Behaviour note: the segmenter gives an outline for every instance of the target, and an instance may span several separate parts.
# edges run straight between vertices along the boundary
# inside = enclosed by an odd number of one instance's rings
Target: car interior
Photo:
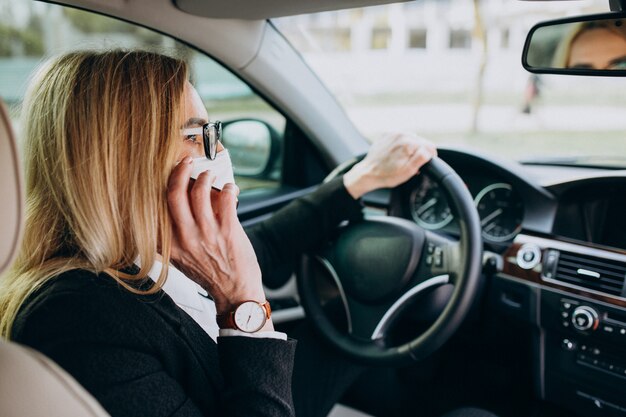
[[[288,332],[306,319],[326,341],[346,355],[370,368],[347,392],[330,416],[439,416],[460,407],[480,407],[503,417],[587,417],[626,416],[626,195],[626,167],[615,153],[608,162],[581,157],[514,159],[473,147],[440,144],[437,157],[417,176],[396,188],[377,190],[362,197],[363,222],[340,225],[331,242],[295,260],[264,282],[278,330]],[[63,39],[82,41],[80,47],[154,47],[182,55],[192,63],[192,78],[211,115],[224,121],[224,143],[232,156],[240,192],[238,214],[245,228],[268,218],[278,209],[346,171],[368,151],[369,140],[284,31],[279,18],[394,3],[386,0],[295,1],[203,0],[60,0],[52,2],[20,0],[11,3],[14,18],[41,10],[48,22],[36,21],[50,37],[28,56],[27,40],[14,39],[6,54],[0,41],[0,99],[0,125],[0,191],[5,198],[0,227],[0,272],[9,266],[19,245],[25,200],[19,155],[19,105],[26,80],[44,56],[74,48]],[[53,362],[32,350],[4,340],[0,345],[0,416],[107,415],[94,398]],[[552,19],[532,26],[514,64],[536,75],[614,81],[626,75],[618,59],[604,69],[570,64],[558,55],[589,30],[619,30],[626,19],[626,1],[602,1],[604,14],[586,16],[552,13]],[[339,319],[326,317],[325,308],[334,305],[342,306]],[[116,38],[105,37],[95,26],[123,34]],[[72,29],[60,29],[63,22],[71,22]],[[519,3],[515,0],[498,0],[498,4]],[[9,59],[16,49],[24,56]],[[35,27],[35,19],[23,27]]]

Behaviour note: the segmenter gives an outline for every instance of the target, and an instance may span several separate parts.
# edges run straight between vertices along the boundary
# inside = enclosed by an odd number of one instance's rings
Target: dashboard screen
[[[554,234],[564,237],[585,242],[622,249],[626,249],[626,186],[621,184],[608,185],[604,183],[601,187],[597,185],[590,185],[583,187],[577,187],[565,194],[560,199],[553,230]]]

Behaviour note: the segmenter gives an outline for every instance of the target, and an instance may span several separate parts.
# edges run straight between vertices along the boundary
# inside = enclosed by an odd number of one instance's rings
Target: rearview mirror
[[[527,37],[522,59],[523,66],[529,71],[535,73],[544,73],[609,76],[626,76],[626,13],[610,13],[606,14],[585,16],[543,22],[533,27]]]

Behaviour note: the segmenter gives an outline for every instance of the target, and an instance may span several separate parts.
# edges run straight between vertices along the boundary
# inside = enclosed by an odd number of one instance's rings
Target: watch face
[[[236,310],[234,314],[234,320],[237,327],[244,332],[255,332],[261,329],[264,325],[266,321],[266,310],[259,304],[253,301],[249,301],[241,304]]]

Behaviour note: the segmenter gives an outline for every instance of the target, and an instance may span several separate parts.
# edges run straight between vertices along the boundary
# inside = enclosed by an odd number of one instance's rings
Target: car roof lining
[[[317,0],[313,1],[309,0],[302,1],[288,0],[172,0],[173,4],[180,10],[187,13],[205,17],[253,20],[268,19],[278,17],[344,9],[356,8],[384,4],[406,2],[410,0]]]

